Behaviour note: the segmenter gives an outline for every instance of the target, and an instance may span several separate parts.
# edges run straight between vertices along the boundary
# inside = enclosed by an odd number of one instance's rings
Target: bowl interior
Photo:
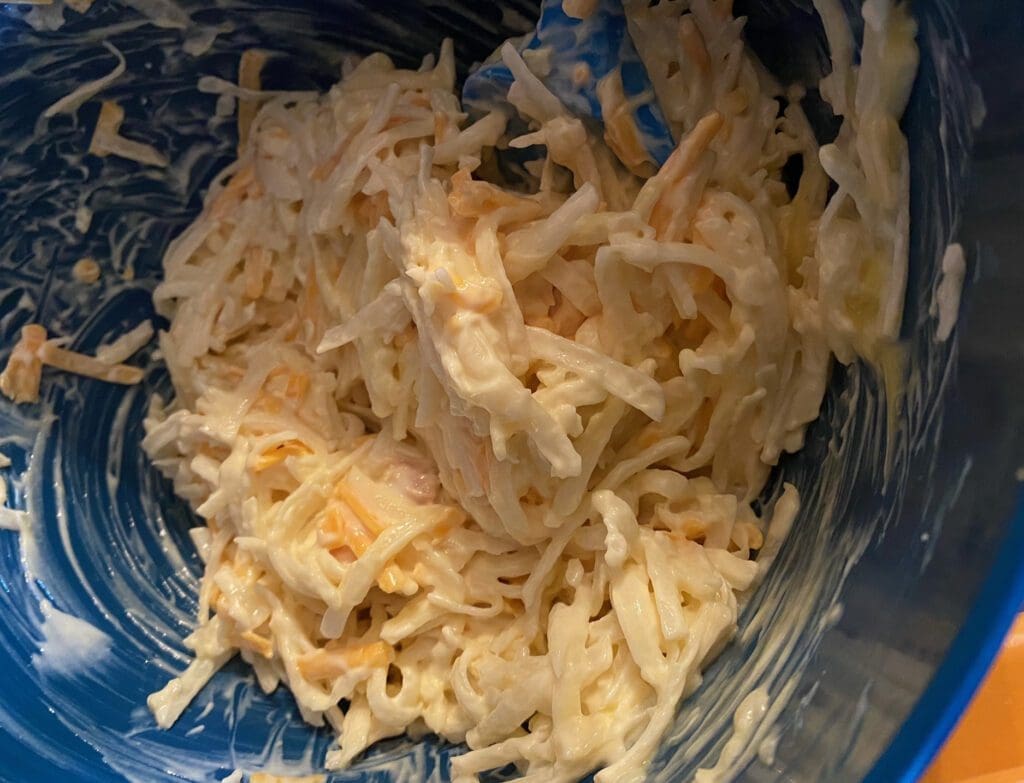
[[[910,290],[904,324],[909,380],[900,395],[884,392],[864,365],[836,369],[820,419],[808,431],[806,448],[781,464],[763,501],[770,505],[783,480],[798,484],[805,504],[765,584],[746,607],[736,642],[725,650],[680,713],[652,768],[652,780],[680,780],[713,761],[730,734],[735,707],[757,686],[772,696],[771,718],[748,741],[745,780],[859,780],[872,768],[935,673],[994,564],[1013,508],[1012,460],[1023,453],[1012,430],[995,439],[978,436],[1017,407],[1003,385],[1021,380],[1021,363],[977,353],[992,348],[990,313],[968,308],[953,339],[939,343],[931,306],[945,247],[959,228],[978,99],[967,75],[964,38],[940,2],[920,9],[922,66],[904,127],[910,139],[913,173]],[[338,76],[343,53],[382,50],[408,65],[453,36],[462,72],[509,36],[529,30],[536,13],[530,2],[276,2],[269,4],[109,0],[82,16],[60,5],[0,8],[0,346],[11,346],[24,322],[39,321],[86,352],[154,314],[149,299],[167,243],[198,214],[206,184],[231,158],[236,142],[233,107],[196,88],[203,74],[234,80],[240,53],[254,45],[274,51],[264,82],[269,88],[326,89]],[[0,532],[0,661],[6,673],[0,718],[0,779],[35,781],[62,769],[82,781],[219,780],[236,768],[297,775],[319,769],[331,735],[303,724],[287,691],[263,696],[243,664],[231,664],[213,680],[170,731],[156,729],[144,699],[188,662],[182,640],[192,627],[199,563],[186,533],[195,520],[140,452],[141,425],[151,394],[169,394],[167,375],[150,348],[145,383],[126,389],[47,372],[40,406],[0,405],[0,449],[14,461],[7,478],[15,504],[32,506],[35,522],[22,536]],[[782,78],[811,85],[827,66],[820,27],[808,1],[737,2],[737,12],[750,13],[749,40]],[[73,116],[39,119],[46,106],[116,63],[106,41],[127,58],[127,73],[104,93],[126,109],[125,133],[155,145],[173,161],[165,172],[86,153],[100,103],[90,100]],[[334,780],[446,780],[447,745],[403,738],[383,743]],[[1010,582],[967,649],[969,661],[982,661],[1021,588]],[[97,259],[104,273],[95,286],[76,284],[70,268],[86,255]],[[832,120],[810,89],[806,103],[823,138],[835,130]],[[993,284],[980,273],[965,297],[972,302]],[[796,36],[797,45],[779,46],[780,32]]]

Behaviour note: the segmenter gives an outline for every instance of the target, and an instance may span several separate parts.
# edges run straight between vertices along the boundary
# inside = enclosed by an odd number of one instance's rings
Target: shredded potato
[[[327,764],[339,769],[381,738],[426,729],[471,748],[451,763],[456,783],[511,763],[529,780],[572,781],[598,769],[598,783],[639,780],[682,699],[735,630],[741,596],[754,589],[774,551],[757,561],[769,523],[787,529],[800,500],[791,486],[764,518],[752,506],[781,454],[801,448],[806,425],[819,413],[832,357],[867,356],[893,336],[905,267],[906,151],[897,124],[914,73],[913,24],[900,8],[867,23],[860,71],[837,64],[831,80],[848,98],[839,140],[820,151],[797,100],[788,101],[743,45],[741,27],[721,0],[628,4],[630,27],[678,145],[657,174],[647,170],[617,84],[606,85],[602,99],[612,124],[596,136],[560,103],[510,44],[500,53],[515,78],[508,97],[530,129],[514,139],[498,113],[468,122],[458,103],[451,43],[419,70],[400,70],[382,53],[347,64],[343,80],[325,95],[257,93],[258,79],[240,76],[237,95],[261,99],[260,113],[240,123],[241,155],[214,185],[202,214],[169,248],[154,300],[171,324],[159,341],[176,393],[168,406],[154,399],[143,446],[207,525],[193,533],[205,565],[191,666],[148,701],[161,727],[171,725],[211,675],[236,653],[249,663],[265,690],[286,683],[307,720],[331,725],[340,739]],[[535,147],[540,158],[517,186],[494,177],[496,149]],[[799,191],[791,198],[781,178],[791,154],[805,161]],[[574,1],[565,11],[586,17],[593,5]],[[839,179],[839,191],[827,201],[829,175]],[[846,23],[829,16],[830,36]]]

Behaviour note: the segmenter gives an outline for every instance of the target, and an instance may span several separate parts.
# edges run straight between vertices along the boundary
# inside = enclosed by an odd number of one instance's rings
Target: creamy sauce
[[[732,780],[738,771],[736,764],[749,748],[753,735],[760,732],[764,718],[767,713],[769,700],[767,692],[760,688],[754,690],[744,698],[736,709],[733,720],[733,735],[725,744],[714,767],[698,770],[694,779],[695,783],[721,783]]]
[[[58,609],[45,599],[39,603],[43,619],[40,627],[44,637],[37,654],[32,656],[33,665],[44,672],[72,675],[79,673],[83,668],[102,665],[102,658],[110,652],[112,641],[109,636],[86,621]]]
[[[951,334],[956,323],[959,311],[962,290],[966,272],[965,252],[959,243],[954,243],[947,246],[942,258],[940,279],[935,291],[931,309],[932,315],[937,316],[936,339],[941,342],[945,342]]]
[[[773,728],[757,747],[757,756],[759,761],[766,766],[774,766],[778,743],[780,738],[779,732]]]

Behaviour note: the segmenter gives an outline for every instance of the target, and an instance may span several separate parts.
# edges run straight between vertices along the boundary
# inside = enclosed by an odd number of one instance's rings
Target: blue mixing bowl
[[[740,776],[743,781],[914,781],[948,731],[989,663],[1024,594],[1024,522],[1016,475],[1024,460],[1024,268],[1018,232],[1024,230],[1024,17],[1016,3],[921,2],[913,4],[920,23],[921,69],[906,118],[913,172],[910,286],[902,333],[910,354],[906,392],[895,408],[897,436],[886,439],[887,400],[865,366],[836,369],[819,421],[809,430],[806,448],[780,465],[765,500],[786,480],[797,484],[806,503],[768,578],[743,614],[737,639],[711,667],[700,690],[685,703],[650,772],[652,781],[686,780],[696,767],[711,764],[730,735],[732,714],[743,697],[760,685],[771,695],[770,720],[750,740],[759,753]],[[150,297],[167,243],[197,215],[206,183],[233,156],[235,125],[230,109],[196,88],[202,74],[234,80],[240,52],[254,45],[274,50],[264,81],[272,87],[325,88],[335,80],[343,52],[381,50],[408,64],[452,35],[463,67],[483,58],[504,38],[529,30],[536,11],[529,2],[300,0],[192,2],[100,0],[83,16],[59,2],[51,6],[0,6],[0,360],[25,323],[38,320],[85,352],[153,315]],[[146,696],[187,665],[182,639],[192,627],[199,562],[185,533],[194,520],[140,452],[141,423],[151,394],[170,390],[158,356],[146,355],[144,384],[129,389],[47,372],[39,406],[0,405],[0,449],[14,464],[3,472],[14,508],[31,507],[33,522],[20,534],[0,531],[0,781],[214,781],[238,769],[298,775],[318,769],[332,736],[303,724],[285,690],[265,697],[241,664],[222,670],[170,731],[159,731],[144,706]],[[807,0],[736,1],[755,51],[781,78],[812,83],[827,65],[820,27]],[[103,94],[126,108],[125,135],[152,143],[174,162],[166,171],[86,154],[100,102],[89,101],[74,115],[39,119],[47,105],[117,64],[107,40],[127,57],[127,73]],[[450,747],[430,739],[383,742],[335,781],[445,781]],[[950,339],[939,341],[933,302],[946,246],[961,242],[968,271],[960,317]],[[76,283],[70,269],[85,255],[100,262],[100,283]],[[829,117],[817,115],[818,128],[827,134]]]

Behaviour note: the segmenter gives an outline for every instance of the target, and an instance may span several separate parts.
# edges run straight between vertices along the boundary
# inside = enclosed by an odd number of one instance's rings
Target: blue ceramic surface
[[[651,781],[686,780],[694,769],[712,762],[730,734],[732,712],[753,687],[765,686],[772,698],[772,721],[756,739],[778,741],[774,759],[751,761],[743,781],[913,781],[938,745],[988,664],[1024,593],[1020,556],[1024,535],[1016,472],[1024,463],[1024,268],[1019,233],[1024,225],[1024,55],[1024,21],[1015,2],[950,4],[923,0],[914,6],[921,23],[922,69],[904,125],[911,142],[913,179],[910,293],[903,328],[911,365],[896,439],[885,438],[887,401],[861,365],[836,371],[819,421],[809,431],[807,448],[781,465],[773,484],[796,482],[806,503],[765,585],[744,612],[737,639],[708,671],[702,688],[685,704],[651,771]],[[462,67],[487,57],[503,39],[530,31],[537,11],[530,3],[290,1],[171,4],[166,0],[99,0],[84,17],[61,7],[0,6],[0,360],[25,322],[41,321],[86,352],[152,315],[149,299],[166,245],[199,211],[205,184],[232,157],[234,117],[195,87],[202,74],[234,80],[239,52],[256,44],[276,53],[265,74],[272,87],[325,88],[337,77],[343,52],[382,49],[408,65],[453,35]],[[191,627],[199,565],[186,534],[192,517],[140,453],[141,423],[150,394],[170,389],[159,360],[146,353],[144,385],[128,389],[46,372],[40,406],[0,405],[0,449],[14,464],[2,472],[15,507],[32,507],[35,523],[20,535],[0,530],[0,781],[215,781],[238,769],[303,775],[318,768],[331,737],[302,724],[286,691],[264,697],[242,665],[231,665],[216,677],[170,732],[157,729],[144,707],[145,697],[188,663],[182,640]],[[39,120],[46,106],[117,62],[102,41],[111,41],[127,57],[127,73],[103,94],[126,108],[125,135],[153,144],[174,162],[167,172],[85,154],[98,111],[95,99],[70,116]],[[815,18],[804,0],[737,1],[756,51],[781,77],[811,81],[826,63]],[[376,748],[336,781],[446,781],[447,746],[399,739]],[[960,320],[949,342],[938,342],[931,306],[943,250],[954,239],[967,250],[968,278]],[[70,267],[87,254],[99,260],[104,275],[93,287],[74,282]],[[77,643],[60,637],[66,614],[89,624]],[[833,124],[810,92],[808,107],[823,135]],[[91,225],[74,224],[81,206],[92,210]]]

